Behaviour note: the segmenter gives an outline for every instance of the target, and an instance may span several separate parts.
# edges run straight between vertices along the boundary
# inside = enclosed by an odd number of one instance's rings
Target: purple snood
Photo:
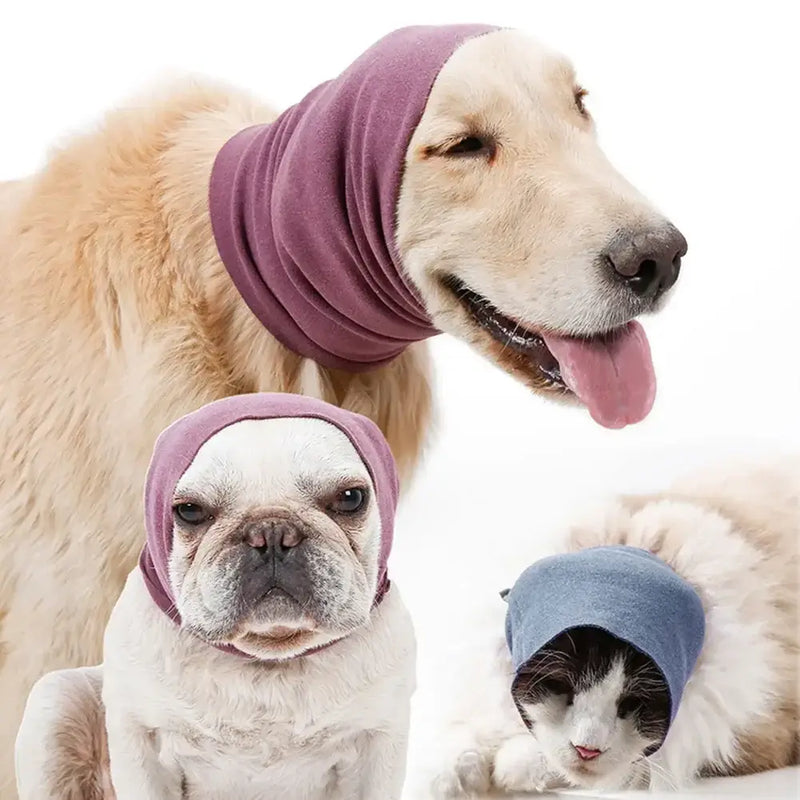
[[[154,602],[179,626],[181,621],[176,607],[169,576],[169,561],[173,538],[173,499],[175,488],[205,442],[225,428],[240,421],[282,418],[316,418],[332,424],[348,437],[366,466],[373,481],[381,524],[381,544],[375,602],[380,602],[389,587],[387,564],[393,538],[394,520],[399,490],[395,462],[385,439],[377,426],[367,418],[306,396],[264,393],[233,396],[212,403],[179,419],[162,432],[156,443],[146,479],[145,490],[145,510],[146,542],[140,557],[139,564],[146,586]],[[220,645],[218,649],[245,655],[233,647]]]
[[[414,26],[393,32],[374,44],[337,78],[321,85],[271,123],[240,130],[219,152],[211,174],[209,198],[211,222],[219,253],[238,291],[261,323],[286,347],[327,367],[357,372],[381,366],[400,354],[408,345],[438,333],[400,262],[395,243],[396,210],[406,153],[436,77],[453,52],[467,40],[497,29],[486,25]]]

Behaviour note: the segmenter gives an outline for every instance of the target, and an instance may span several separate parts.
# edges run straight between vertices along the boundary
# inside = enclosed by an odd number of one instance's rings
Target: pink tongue
[[[567,385],[587,407],[595,421],[608,428],[619,428],[643,420],[651,409],[655,398],[656,384],[648,340],[641,324],[632,321],[609,337],[595,337],[589,340],[548,334],[543,336],[545,343],[559,363],[562,377]]]

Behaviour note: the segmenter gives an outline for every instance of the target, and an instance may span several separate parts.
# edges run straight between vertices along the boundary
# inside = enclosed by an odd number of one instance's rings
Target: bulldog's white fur
[[[261,800],[270,796],[298,800],[392,800],[400,797],[404,776],[410,696],[414,686],[414,638],[410,619],[395,587],[370,614],[370,601],[375,590],[380,524],[374,499],[360,524],[339,542],[337,533],[319,524],[320,544],[350,563],[351,573],[364,572],[365,615],[344,613],[338,635],[348,634],[326,648],[294,658],[254,615],[240,622],[230,642],[248,632],[257,639],[250,649],[281,660],[252,660],[220,651],[175,624],[153,603],[138,568],[131,573],[106,629],[103,667],[67,670],[44,676],[31,693],[16,745],[18,789],[21,800],[112,800],[111,783],[119,800]],[[369,482],[369,476],[353,446],[341,431],[319,420],[270,420],[237,423],[209,439],[181,480],[175,494],[221,492],[232,509],[228,517],[247,509],[290,508],[303,515],[320,513],[302,499],[312,486],[353,478]],[[220,580],[207,557],[196,584],[186,578],[201,557],[203,544],[192,557],[177,533],[169,570],[181,614],[197,619],[227,613],[221,603],[236,575]],[[314,619],[288,613],[281,625],[314,628]],[[303,646],[317,646],[331,639],[330,631],[319,631]],[[324,595],[333,589],[321,578],[313,590]],[[110,780],[102,727],[104,715],[110,761]],[[345,579],[340,594],[359,582]],[[353,547],[343,554],[341,542],[349,540]]]

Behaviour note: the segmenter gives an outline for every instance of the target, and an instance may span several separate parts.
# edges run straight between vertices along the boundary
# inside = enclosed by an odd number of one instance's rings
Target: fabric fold
[[[705,633],[705,612],[697,591],[657,556],[645,550],[628,546],[602,546],[542,559],[530,566],[504,596],[508,604],[506,619],[506,637],[515,673],[519,672],[531,658],[558,635],[577,627],[596,627],[629,644],[650,658],[662,673],[669,691],[671,704],[670,722],[674,721],[684,689],[702,649]]]
[[[377,426],[367,418],[306,396],[290,394],[262,393],[229,397],[209,404],[179,419],[163,431],[156,442],[145,483],[145,514],[146,542],[140,556],[139,565],[146,586],[154,603],[177,624],[181,623],[169,577],[169,560],[172,549],[174,523],[172,505],[175,488],[205,442],[225,428],[240,421],[285,418],[315,418],[332,424],[348,437],[370,473],[374,485],[381,523],[381,539],[378,576],[374,603],[379,603],[389,588],[387,561],[391,550],[399,486],[395,463],[387,442]],[[234,647],[220,646],[224,651],[240,653]]]
[[[238,291],[261,323],[287,348],[330,368],[359,372],[385,365],[412,343],[437,334],[414,286],[403,271],[395,244],[396,209],[407,149],[438,73],[455,50],[468,39],[496,29],[486,25],[414,26],[393,32],[374,44],[336,79],[323,83],[269,124],[250,127],[233,136],[217,155],[210,180],[209,201],[212,226],[219,253]]]

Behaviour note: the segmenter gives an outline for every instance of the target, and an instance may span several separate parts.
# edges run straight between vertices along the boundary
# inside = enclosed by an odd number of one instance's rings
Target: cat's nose
[[[586,761],[595,759],[600,756],[602,752],[601,750],[581,745],[577,745],[573,743],[573,746],[578,755],[581,759]]]

